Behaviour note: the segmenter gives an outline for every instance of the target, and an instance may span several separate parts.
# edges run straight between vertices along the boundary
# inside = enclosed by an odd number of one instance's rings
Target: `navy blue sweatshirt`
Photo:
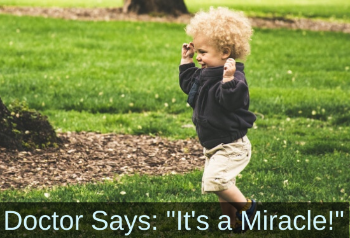
[[[225,83],[222,82],[223,76],[223,66],[200,69],[196,67],[194,63],[184,64],[179,66],[179,76],[180,86],[184,93],[189,94],[188,102],[193,108],[193,113],[192,120],[196,127],[197,134],[202,145],[208,149],[210,149],[222,143],[226,144],[238,139],[246,135],[248,128],[251,128],[256,118],[254,114],[249,111],[249,104],[250,100],[249,95],[248,85],[245,78],[244,69],[244,64],[236,61],[236,71],[234,75],[234,79]]]

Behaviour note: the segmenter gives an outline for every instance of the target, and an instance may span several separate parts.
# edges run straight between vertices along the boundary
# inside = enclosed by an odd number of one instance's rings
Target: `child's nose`
[[[199,62],[201,58],[198,54],[196,57],[197,62],[198,60]]]

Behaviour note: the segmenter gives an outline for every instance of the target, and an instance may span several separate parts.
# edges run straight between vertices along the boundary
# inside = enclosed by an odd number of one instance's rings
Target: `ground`
[[[143,174],[162,175],[170,173],[183,173],[202,168],[204,164],[201,145],[195,139],[173,141],[160,137],[107,134],[89,133],[81,133],[66,133],[58,135],[66,142],[63,147],[55,149],[39,150],[28,152],[10,151],[0,147],[0,190],[12,188],[43,187],[90,182],[98,182],[107,179],[112,179],[119,174],[131,174],[136,173]],[[0,7],[0,14],[29,15],[62,18],[76,20],[102,20],[106,21],[117,20],[157,21],[162,22],[167,21],[187,23],[191,16],[184,15],[177,18],[169,17],[153,17],[146,15],[123,14],[121,10],[116,8],[104,9],[79,9],[12,7]],[[299,19],[292,20],[280,19],[251,18],[252,25],[256,27],[269,28],[284,27],[296,29],[331,31],[339,31],[350,34],[350,24]]]
[[[204,164],[204,160],[200,144],[195,139],[187,140],[169,140],[164,138],[141,135],[125,135],[89,133],[82,132],[80,133],[66,133],[58,135],[66,142],[62,148],[53,148],[28,152],[10,151],[0,147],[0,191],[11,188],[40,187],[51,187],[55,185],[61,185],[102,181],[106,179],[112,179],[116,176],[123,174],[134,174],[132,173],[159,175],[183,173],[202,168]]]
[[[92,9],[80,8],[49,8],[27,7],[0,7],[0,14],[2,13],[18,15],[26,15],[50,17],[61,18],[73,20],[97,20],[108,21],[117,20],[140,21],[150,21],[163,22],[167,21],[183,23],[188,23],[192,15],[183,15],[176,18],[168,16],[164,17],[156,17],[148,15],[123,14],[121,8],[96,8]],[[267,18],[250,18],[253,27],[268,28],[274,28],[281,27],[299,29],[321,31],[337,31],[346,33],[350,33],[350,23],[329,22],[320,20],[300,19]]]

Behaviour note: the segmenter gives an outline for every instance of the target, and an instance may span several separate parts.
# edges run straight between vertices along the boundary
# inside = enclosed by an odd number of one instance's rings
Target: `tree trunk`
[[[186,5],[185,6],[184,0],[124,0],[123,12],[128,13],[132,12],[138,14],[157,14],[159,15],[164,14],[169,15],[178,16],[182,14],[187,14],[188,12]]]

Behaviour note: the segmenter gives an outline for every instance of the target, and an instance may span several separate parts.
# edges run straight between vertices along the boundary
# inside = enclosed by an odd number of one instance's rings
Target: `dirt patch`
[[[204,164],[204,160],[201,145],[195,140],[180,140],[172,141],[164,138],[142,135],[138,136],[128,135],[85,133],[67,133],[58,135],[62,140],[66,142],[62,148],[51,148],[43,150],[37,150],[29,152],[10,151],[0,147],[0,190],[12,188],[32,188],[51,187],[55,185],[61,185],[85,183],[90,182],[98,182],[108,179],[112,179],[118,174],[132,174],[136,173],[157,175],[174,174],[180,173],[181,174],[202,168]]]
[[[125,14],[123,13],[121,8],[96,8],[92,9],[80,8],[49,8],[27,7],[0,7],[0,13],[7,14],[11,14],[19,16],[26,15],[59,18],[74,20],[83,20],[106,21],[124,20],[129,21],[142,21],[167,22],[188,23],[192,15],[183,15],[178,17],[164,16],[160,17],[147,15]],[[264,28],[284,28],[299,29],[317,31],[332,31],[350,33],[350,23],[327,22],[327,21],[304,19],[266,18],[250,18],[253,27]]]

